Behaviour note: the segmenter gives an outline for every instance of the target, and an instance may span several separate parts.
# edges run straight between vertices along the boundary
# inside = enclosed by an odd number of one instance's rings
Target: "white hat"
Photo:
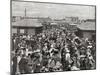
[[[40,52],[40,49],[35,50],[37,51],[33,51],[36,52]]]

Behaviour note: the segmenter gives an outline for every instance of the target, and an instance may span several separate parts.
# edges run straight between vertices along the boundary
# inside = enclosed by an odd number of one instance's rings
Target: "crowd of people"
[[[12,73],[12,75],[21,74],[29,74],[33,73],[50,72],[64,71],[87,70],[91,70],[96,68],[96,44],[94,40],[92,38],[91,40],[87,38],[81,38],[77,36],[76,36],[74,32],[67,32],[64,30],[53,28],[51,29],[43,30],[43,32],[39,34],[34,35],[30,34],[24,34],[20,35],[12,36],[12,43],[11,58],[12,64],[11,62],[12,69],[11,67]]]

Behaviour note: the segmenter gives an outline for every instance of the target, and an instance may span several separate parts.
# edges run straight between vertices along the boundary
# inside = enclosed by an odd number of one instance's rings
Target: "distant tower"
[[[25,9],[25,18],[26,16],[26,7]]]

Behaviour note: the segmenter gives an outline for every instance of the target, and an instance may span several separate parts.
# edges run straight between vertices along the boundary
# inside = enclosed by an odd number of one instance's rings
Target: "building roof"
[[[44,18],[45,17],[41,18],[43,17],[39,17],[37,18],[40,23],[47,22],[52,22],[52,19],[48,17]]]
[[[37,21],[39,20],[37,19],[24,19],[14,22],[12,22],[12,26],[21,27],[41,27],[43,25]]]
[[[84,22],[79,25],[77,25],[77,29],[78,28],[81,30],[96,30],[95,22],[86,22],[88,21]]]

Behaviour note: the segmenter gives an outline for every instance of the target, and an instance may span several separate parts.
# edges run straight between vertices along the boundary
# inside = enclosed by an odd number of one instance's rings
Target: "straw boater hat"
[[[87,48],[92,48],[92,46],[87,46]]]
[[[40,51],[40,49],[38,49],[33,52],[35,53],[39,53]]]

